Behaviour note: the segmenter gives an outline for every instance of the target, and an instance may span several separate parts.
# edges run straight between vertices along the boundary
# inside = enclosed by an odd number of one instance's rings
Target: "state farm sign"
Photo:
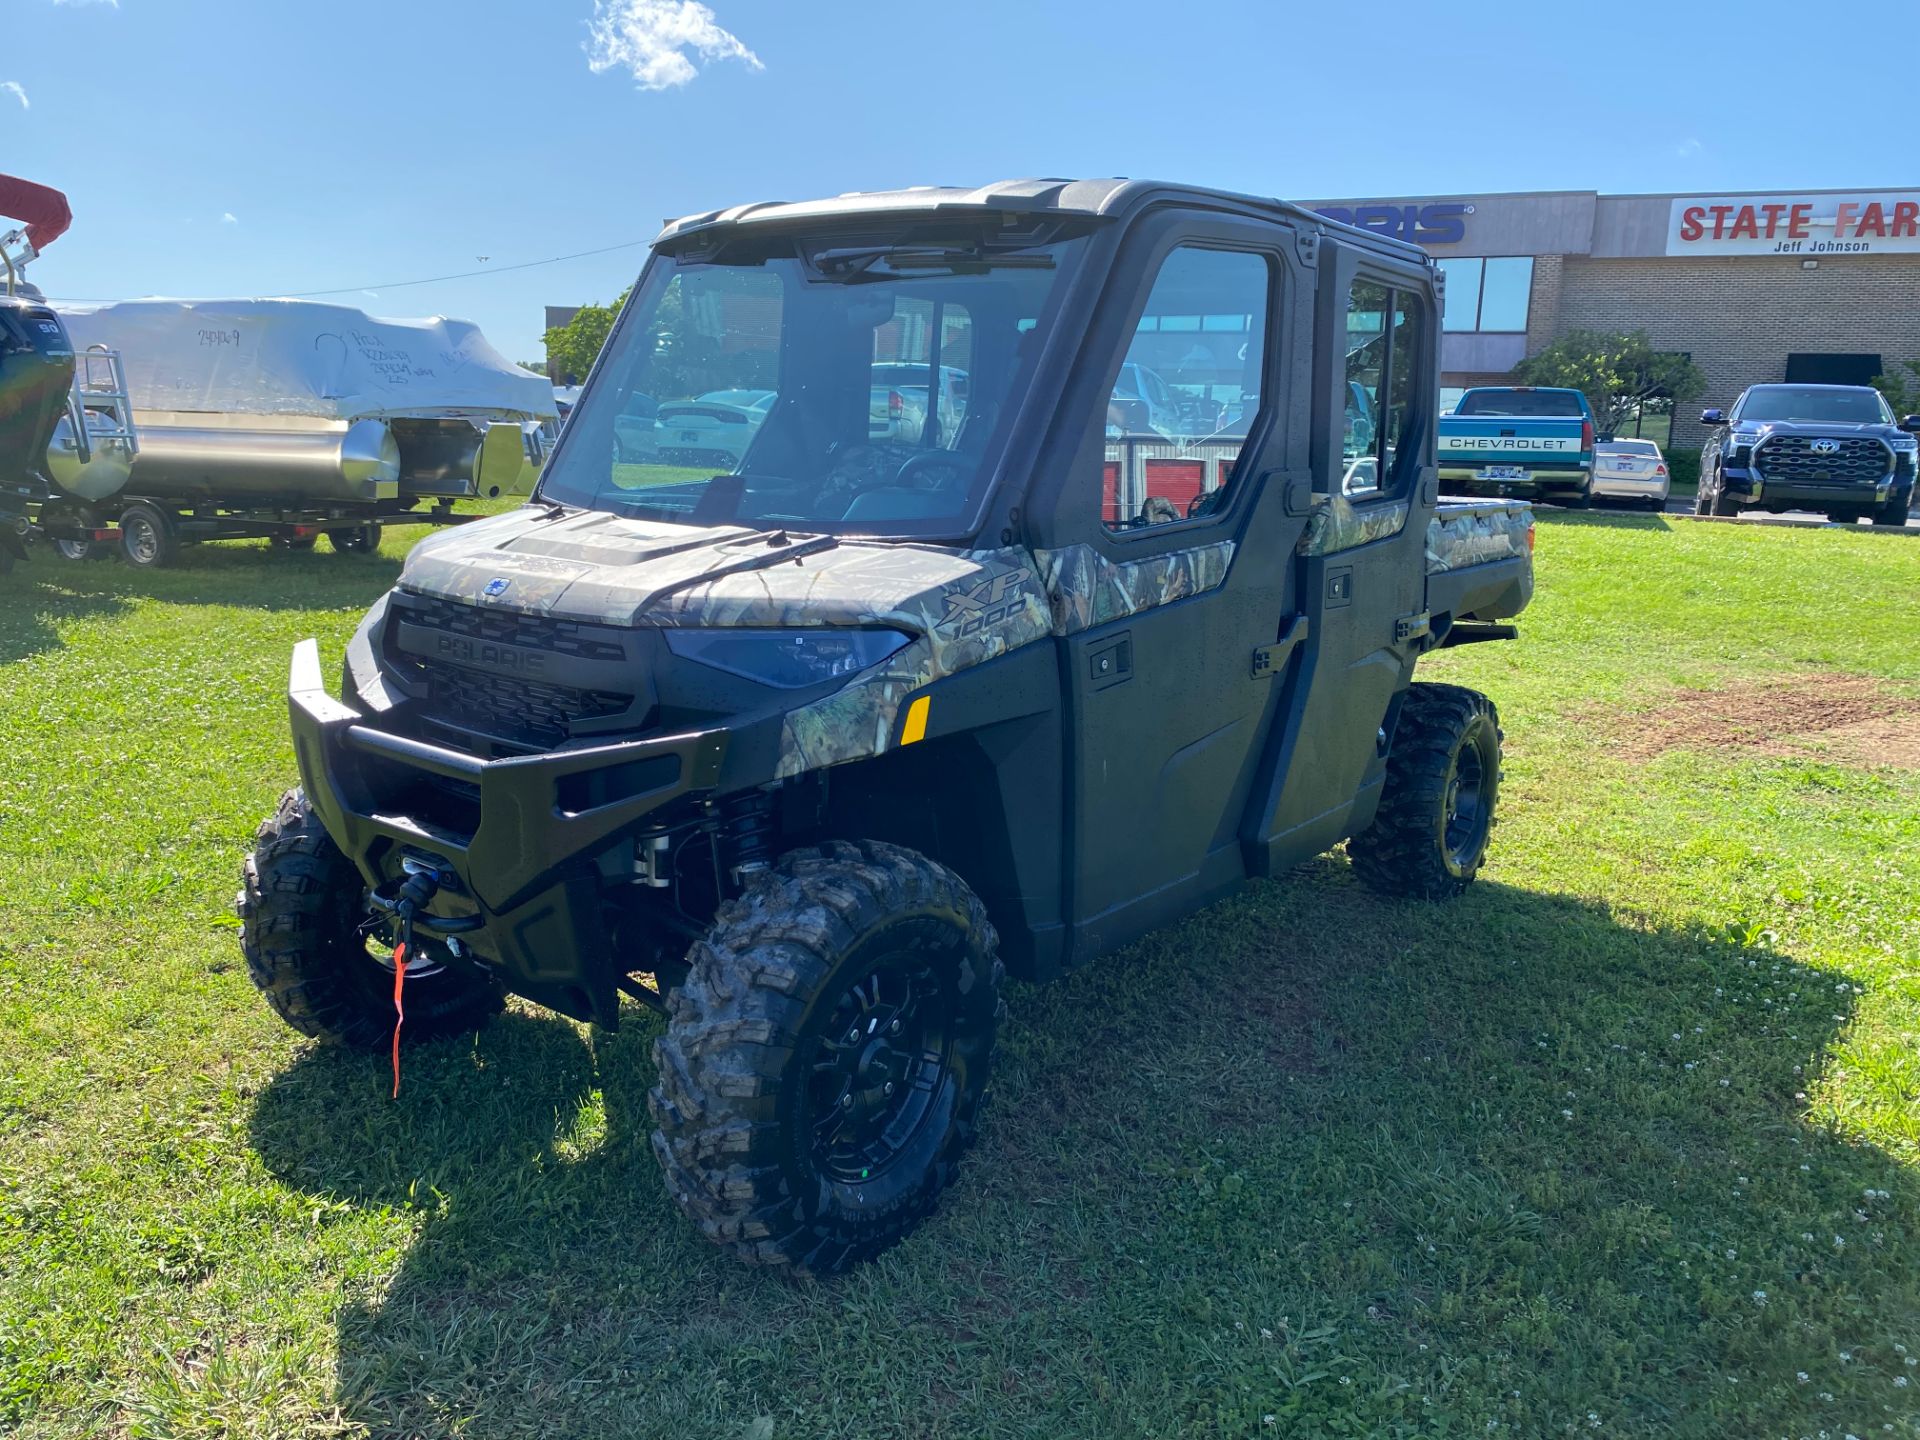
[[[1920,192],[1873,192],[1850,195],[1814,195],[1677,199],[1672,202],[1666,253],[1670,255],[1793,255],[1920,253]]]

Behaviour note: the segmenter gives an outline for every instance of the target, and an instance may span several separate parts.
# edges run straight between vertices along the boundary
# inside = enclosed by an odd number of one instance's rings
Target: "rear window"
[[[1484,390],[1467,392],[1454,412],[1461,416],[1557,417],[1582,418],[1584,414],[1578,392],[1558,391]]]
[[[1645,456],[1659,455],[1658,447],[1654,442],[1637,440],[1622,440],[1601,444],[1596,448],[1603,452]]]

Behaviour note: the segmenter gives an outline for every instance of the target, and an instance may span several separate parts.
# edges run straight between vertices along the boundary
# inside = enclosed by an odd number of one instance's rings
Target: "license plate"
[[[1529,479],[1529,472],[1525,467],[1515,466],[1485,466],[1478,471],[1478,478],[1483,480],[1502,481],[1523,481]]]
[[[679,438],[684,442],[690,442],[697,441],[700,437],[700,432],[692,430],[684,430],[680,432]]]

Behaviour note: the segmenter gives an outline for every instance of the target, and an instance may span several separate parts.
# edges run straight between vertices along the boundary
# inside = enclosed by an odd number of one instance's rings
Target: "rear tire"
[[[975,1135],[1001,1008],[996,936],[980,901],[957,875],[921,855],[887,844],[836,842],[791,852],[745,896],[727,903],[689,957],[692,973],[670,997],[668,1029],[654,1047],[660,1082],[650,1095],[654,1148],[673,1198],[707,1238],[745,1261],[812,1275],[836,1273],[896,1245],[932,1212]]]
[[[1571,510],[1592,510],[1594,503],[1594,498],[1591,491],[1582,491],[1567,498],[1562,501],[1564,508]]]
[[[342,554],[369,554],[377,551],[381,542],[382,528],[378,522],[369,522],[361,525],[331,529],[326,533],[333,551]]]
[[[179,543],[171,517],[157,507],[145,502],[137,502],[126,509],[120,518],[122,555],[128,564],[140,569],[157,569],[171,564],[177,554]]]
[[[285,792],[276,810],[258,829],[255,852],[247,857],[236,908],[242,923],[241,941],[250,976],[271,1007],[289,1026],[312,1039],[357,1050],[378,1052],[390,1048],[394,1023],[392,962],[375,957],[359,927],[365,911],[365,888],[360,874],[325,832],[299,788]],[[503,993],[487,977],[423,949],[420,958],[409,962],[402,1039],[408,1043],[472,1031],[503,1007]]]
[[[1461,687],[1437,684],[1412,684],[1398,720],[1380,805],[1371,827],[1347,842],[1355,875],[1378,893],[1401,897],[1444,900],[1459,895],[1474,878],[1484,858],[1496,812],[1503,738],[1495,706],[1484,694]]]

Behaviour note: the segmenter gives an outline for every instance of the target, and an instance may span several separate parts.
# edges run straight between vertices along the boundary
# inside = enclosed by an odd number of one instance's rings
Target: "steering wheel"
[[[920,469],[943,468],[963,476],[967,469],[965,463],[952,453],[944,450],[923,450],[906,461],[895,474],[891,485],[900,488],[906,488],[910,480]]]

